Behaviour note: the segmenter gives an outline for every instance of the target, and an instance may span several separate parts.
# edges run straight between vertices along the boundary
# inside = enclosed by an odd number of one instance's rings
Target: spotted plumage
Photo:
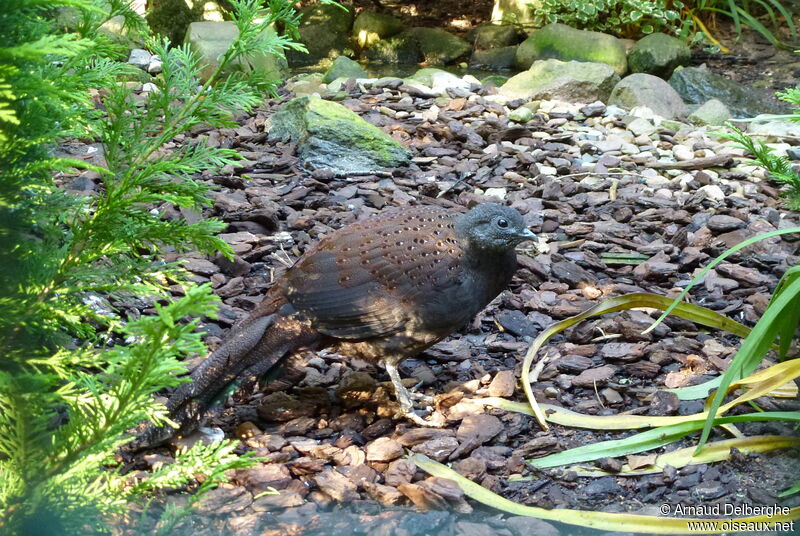
[[[409,395],[399,379],[396,366],[403,359],[415,355],[462,327],[509,283],[516,266],[514,248],[520,242],[534,237],[517,211],[498,204],[482,204],[463,214],[436,207],[412,207],[379,214],[334,231],[305,253],[268,292],[261,304],[228,335],[219,348],[192,373],[192,381],[179,387],[168,402],[169,411],[184,433],[196,425],[209,403],[239,376],[258,377],[289,355],[298,351],[328,347],[348,356],[383,363],[394,383],[403,412],[420,424],[425,424],[412,410]],[[149,429],[147,442],[151,444],[171,436],[171,429]]]

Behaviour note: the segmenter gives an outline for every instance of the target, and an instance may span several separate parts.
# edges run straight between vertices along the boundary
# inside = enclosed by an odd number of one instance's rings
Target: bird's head
[[[455,222],[455,232],[460,238],[466,239],[470,246],[477,249],[501,252],[511,250],[520,243],[526,240],[536,240],[536,235],[527,228],[520,213],[515,209],[495,203],[485,203],[476,206],[466,213],[458,217]]]

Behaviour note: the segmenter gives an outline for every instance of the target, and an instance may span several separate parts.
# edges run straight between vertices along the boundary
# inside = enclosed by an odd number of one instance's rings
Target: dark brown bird
[[[191,382],[179,386],[166,404],[172,418],[181,428],[150,428],[142,438],[144,444],[154,445],[179,432],[186,433],[196,427],[210,403],[239,377],[260,377],[287,356],[300,350],[330,348],[348,357],[357,357],[384,365],[395,388],[402,413],[418,424],[430,425],[413,411],[412,396],[402,384],[396,365],[404,359],[415,355],[464,326],[507,286],[516,268],[514,249],[520,242],[535,238],[515,209],[487,202],[461,215],[436,207],[418,207],[389,211],[336,230],[310,249],[272,287],[258,307],[233,330],[216,351],[191,374]]]

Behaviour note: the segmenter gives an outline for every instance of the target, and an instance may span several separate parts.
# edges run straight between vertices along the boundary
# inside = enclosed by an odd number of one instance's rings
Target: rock
[[[514,516],[506,519],[504,523],[512,532],[516,536],[529,536],[533,534],[540,536],[559,536],[560,532],[557,528],[549,523],[539,519],[525,516]]]
[[[691,51],[689,47],[684,41],[663,33],[653,33],[642,38],[632,47],[627,56],[628,66],[633,73],[645,73],[657,76],[665,79],[669,78],[676,67],[688,64],[691,58]]]
[[[200,78],[204,83],[219,67],[219,60],[238,36],[239,32],[234,22],[230,21],[220,22],[194,22],[190,24],[186,32],[185,43],[199,58],[201,66]],[[287,61],[283,54],[278,53],[274,54],[265,53],[238,59],[231,64],[231,69],[256,73],[267,78],[276,79],[284,79],[288,74],[288,66]],[[274,29],[268,28],[264,34],[277,35]]]
[[[363,487],[370,497],[384,506],[393,506],[399,504],[403,499],[404,495],[401,493],[394,487],[376,483],[364,482]]]
[[[789,137],[800,137],[800,123],[786,120],[767,120],[766,117],[759,121],[750,122],[747,129],[748,133],[766,135],[768,139],[764,140],[769,143],[777,141],[778,138]]]
[[[516,27],[511,24],[481,24],[471,32],[471,40],[475,50],[484,50],[509,47],[518,43],[520,35]]]
[[[399,459],[390,463],[388,468],[384,473],[385,484],[387,485],[396,487],[402,484],[411,482],[417,470],[416,465],[412,462],[406,459]]]
[[[451,437],[445,436],[428,440],[416,445],[411,449],[413,452],[423,454],[437,461],[442,462],[448,458],[459,445],[458,439]]]
[[[369,48],[380,40],[394,36],[404,30],[404,23],[399,19],[390,15],[367,11],[362,11],[356,18],[353,24],[352,34],[353,38],[358,46],[364,48]]]
[[[489,396],[500,397],[508,397],[513,395],[516,385],[515,375],[513,370],[504,370],[496,373],[487,389]]]
[[[305,501],[302,495],[298,492],[285,490],[278,494],[267,494],[255,499],[252,505],[252,509],[257,512],[271,512],[275,510],[295,507],[303,505]]]
[[[226,515],[243,510],[252,504],[253,500],[252,496],[244,487],[240,486],[231,487],[227,486],[220,486],[204,494],[194,508],[197,513],[216,516]]]
[[[716,99],[711,99],[697,109],[688,116],[688,120],[697,125],[721,125],[731,118],[731,112],[725,104]]]
[[[553,277],[568,284],[572,288],[579,288],[586,285],[593,285],[597,283],[597,278],[593,273],[583,268],[577,264],[569,261],[559,261],[552,264],[551,268]]]
[[[519,123],[526,123],[533,118],[533,111],[529,108],[524,105],[509,112],[508,117],[509,120]]]
[[[717,214],[710,217],[706,224],[707,227],[712,231],[716,233],[723,233],[728,232],[745,227],[745,222],[738,218],[730,216]]]
[[[292,481],[291,475],[288,469],[285,465],[276,463],[263,463],[247,468],[236,470],[236,480],[254,494],[258,494],[271,488],[280,490],[286,488]]]
[[[348,502],[359,498],[356,485],[347,477],[334,469],[327,469],[313,476],[313,480],[320,489],[334,499],[340,502]]]
[[[380,462],[389,462],[394,460],[403,455],[403,446],[398,442],[386,437],[380,437],[366,446],[366,457],[367,461]]]
[[[135,48],[130,51],[130,54],[127,63],[141,69],[146,70],[149,66],[152,60],[153,56],[151,53],[146,50],[138,48]]]
[[[516,59],[517,68],[528,69],[536,60],[555,59],[567,62],[572,61],[599,63],[604,63],[610,66],[620,76],[624,75],[627,70],[627,62],[625,50],[623,43],[615,37],[604,33],[580,30],[574,29],[561,23],[553,23],[534,31],[518,48]]]
[[[503,329],[516,336],[535,336],[537,331],[533,324],[524,313],[518,310],[513,310],[500,313],[496,315],[496,319]]]
[[[588,387],[592,388],[596,385],[602,385],[616,374],[616,369],[608,365],[585,370],[572,379],[572,384],[581,387]]]
[[[220,268],[215,264],[207,259],[189,258],[183,263],[183,267],[187,270],[193,273],[208,276],[216,273],[220,271]]]
[[[467,415],[462,421],[455,435],[460,442],[459,447],[448,457],[451,461],[461,456],[470,452],[481,445],[491,440],[503,430],[503,425],[499,419],[493,415],[483,414],[476,415]]]
[[[333,61],[331,65],[325,73],[323,77],[323,82],[329,83],[339,78],[366,78],[368,75],[366,71],[356,62],[344,56],[339,56]]]
[[[471,49],[469,43],[462,39],[442,29],[418,27],[419,28],[412,28],[407,32],[416,40],[419,50],[427,63],[432,64],[446,64],[468,53]]]
[[[288,422],[300,417],[306,417],[314,415],[323,407],[328,404],[327,396],[323,397],[317,396],[300,396],[293,394],[291,395],[283,391],[279,391],[265,396],[261,401],[257,411],[260,418],[266,421]],[[324,389],[316,388],[325,393]]]
[[[587,103],[599,100],[606,101],[619,78],[612,68],[602,63],[591,63],[575,61],[565,62],[553,59],[534,62],[529,69],[510,78],[498,91],[501,95],[514,99],[553,99]]]
[[[502,70],[510,70],[514,65],[517,48],[516,46],[508,46],[506,47],[494,48],[483,50],[474,50],[470,58],[469,63],[470,67],[476,67],[499,71]]]
[[[291,50],[286,53],[289,64],[294,67],[313,64],[324,58],[340,56],[344,54],[349,45],[350,30],[353,24],[353,9],[346,9],[330,4],[314,3],[300,10],[301,21],[298,29],[301,43],[307,48],[307,53]]]
[[[685,116],[687,112],[686,106],[678,93],[668,84],[663,80],[655,76],[643,73],[638,73],[627,76],[614,87],[609,99],[608,103],[629,109],[640,106],[646,106],[663,118],[672,119]]]
[[[416,40],[408,32],[404,32],[396,36],[386,39],[377,42],[367,50],[367,57],[370,61],[378,63],[416,64],[422,61],[422,55]]]
[[[269,134],[271,139],[288,139],[298,143],[298,154],[305,164],[317,169],[328,169],[340,173],[368,173],[405,164],[409,159],[408,151],[388,135],[340,104],[315,97],[298,97],[287,102],[272,116]]]
[[[788,108],[771,101],[767,93],[750,85],[743,85],[730,79],[703,68],[689,67],[675,70],[668,82],[686,102],[694,104],[702,104],[712,99],[717,99],[725,103],[734,118],[753,117],[759,114],[770,113],[781,114]]]
[[[404,495],[411,500],[414,505],[420,508],[427,510],[435,509],[436,510],[445,510],[448,506],[447,502],[442,496],[425,486],[417,484],[406,483],[398,486],[397,489]]]

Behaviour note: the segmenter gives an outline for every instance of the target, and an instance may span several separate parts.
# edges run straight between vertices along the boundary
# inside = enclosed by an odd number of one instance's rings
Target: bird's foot
[[[421,382],[408,391],[408,395],[410,399],[415,402],[419,402],[430,406],[434,404],[435,398],[431,396],[415,391],[421,386]]]

